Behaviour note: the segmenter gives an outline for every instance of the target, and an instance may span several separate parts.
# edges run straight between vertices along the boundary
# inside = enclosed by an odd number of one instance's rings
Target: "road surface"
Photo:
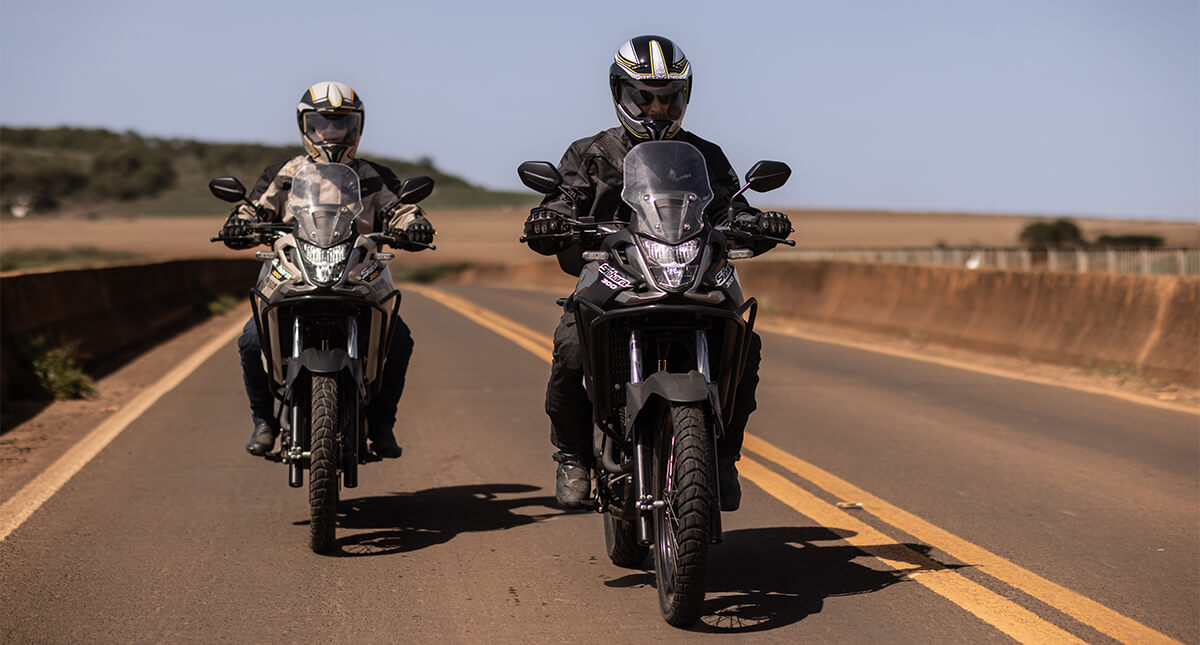
[[[724,516],[725,542],[714,548],[704,618],[693,630],[672,629],[659,616],[651,566],[624,570],[606,561],[600,516],[556,509],[547,421],[542,411],[550,335],[560,312],[547,292],[456,286],[406,291],[402,311],[417,341],[398,427],[404,458],[362,468],[360,488],[343,490],[337,554],[319,557],[308,550],[306,489],[288,489],[285,468],[245,454],[248,418],[234,344],[227,342],[123,428],[70,478],[18,522],[8,499],[9,527],[0,543],[0,641],[17,643],[200,642],[787,642],[889,643],[1200,642],[1200,421],[1195,414],[766,332],[758,410],[751,419],[742,470],[743,509]]]

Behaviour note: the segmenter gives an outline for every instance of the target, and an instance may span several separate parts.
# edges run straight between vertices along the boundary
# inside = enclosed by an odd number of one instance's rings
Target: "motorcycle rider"
[[[711,225],[726,224],[743,233],[786,237],[792,230],[790,221],[784,213],[758,211],[740,197],[729,199],[740,188],[739,179],[720,147],[680,128],[692,89],[691,63],[675,43],[661,36],[646,35],[633,38],[619,47],[609,73],[611,95],[621,125],[571,143],[557,168],[563,179],[564,193],[547,196],[525,221],[524,232],[531,249],[543,255],[557,255],[562,269],[577,276],[583,264],[580,245],[573,242],[567,217],[593,216],[595,221],[628,220],[631,211],[621,200],[624,156],[638,143],[655,140],[683,141],[696,147],[705,159],[714,196],[708,210]],[[551,421],[551,442],[556,448],[556,499],[563,508],[579,508],[590,495],[592,407],[582,383],[583,359],[573,313],[565,312],[555,330],[553,356],[546,397],[546,411]],[[752,332],[743,378],[735,394],[732,418],[718,444],[718,472],[722,511],[738,509],[741,493],[736,467],[748,417],[756,407],[755,396],[761,352],[761,338]],[[776,244],[758,239],[748,244],[757,256]]]
[[[400,181],[392,171],[384,166],[354,156],[363,130],[364,107],[360,97],[344,83],[325,81],[311,86],[304,93],[296,107],[296,116],[306,154],[267,166],[248,196],[251,204],[242,204],[229,216],[221,232],[222,237],[248,237],[248,222],[292,222],[295,218],[284,208],[293,178],[300,167],[312,163],[339,163],[347,165],[359,175],[364,209],[357,222],[360,233],[383,231],[408,242],[402,248],[415,251],[432,242],[435,232],[418,205],[399,203]],[[402,451],[393,434],[397,406],[402,394],[413,343],[410,328],[399,318],[382,374],[380,391],[365,410],[371,449],[383,458],[398,458]],[[237,341],[254,429],[245,449],[253,455],[264,455],[272,449],[280,430],[274,409],[271,387],[261,361],[261,343],[252,318]],[[250,248],[259,242],[251,240],[226,240],[224,244],[233,249]]]

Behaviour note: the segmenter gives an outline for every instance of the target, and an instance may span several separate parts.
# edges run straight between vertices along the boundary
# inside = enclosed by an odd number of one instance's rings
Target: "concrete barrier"
[[[1158,275],[1079,274],[1038,271],[970,270],[962,268],[876,263],[774,261],[759,259],[736,264],[746,293],[760,299],[764,313],[887,333],[918,335],[933,342],[993,353],[1069,365],[1108,364],[1135,367],[1147,376],[1195,387],[1200,386],[1200,278]],[[474,267],[457,276],[456,280],[570,291],[574,280],[561,272],[553,261],[522,265]]]
[[[30,394],[29,344],[39,336],[51,347],[76,341],[85,367],[95,368],[124,353],[128,353],[206,316],[205,305],[222,295],[242,296],[253,284],[262,262],[240,260],[188,260],[90,269],[13,272],[0,277],[0,329],[3,333],[3,359],[0,374],[0,399]]]
[[[736,264],[747,294],[759,297],[765,313],[889,333],[918,334],[930,341],[1000,354],[1071,365],[1098,363],[1135,367],[1148,376],[1195,387],[1200,386],[1200,278],[1193,277],[980,270],[910,265],[833,262],[796,262],[757,259]],[[261,266],[255,260],[189,260],[155,264],[83,270],[32,272],[0,277],[0,327],[3,331],[3,362],[0,397],[7,399],[15,390],[13,380],[27,378],[15,362],[31,339],[39,335],[54,343],[75,340],[92,366],[193,321],[204,304],[222,294],[245,294]],[[524,264],[474,266],[454,276],[451,280],[570,292],[575,282],[551,260]]]

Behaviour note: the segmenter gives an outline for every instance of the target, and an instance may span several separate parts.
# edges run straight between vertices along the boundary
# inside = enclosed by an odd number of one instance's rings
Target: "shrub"
[[[1126,234],[1124,235],[1102,235],[1097,238],[1096,245],[1110,247],[1137,248],[1161,248],[1164,244],[1164,240],[1161,236],[1140,234]]]
[[[52,349],[47,349],[45,340],[39,337],[31,343],[34,351],[33,365],[35,374],[43,390],[55,399],[79,399],[95,394],[96,390],[93,381],[76,363],[77,358],[78,342],[74,342]]]

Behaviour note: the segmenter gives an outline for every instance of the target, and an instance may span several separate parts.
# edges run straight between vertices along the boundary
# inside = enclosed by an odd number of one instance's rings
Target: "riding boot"
[[[391,427],[385,428],[375,426],[369,426],[368,433],[368,437],[370,440],[370,449],[380,457],[387,459],[392,459],[399,458],[402,453],[402,448],[397,442]]]
[[[271,451],[274,446],[276,438],[279,433],[279,429],[267,423],[260,423],[255,426],[250,439],[246,445],[246,449],[251,455],[261,456],[266,454]]]
[[[556,472],[556,499],[561,508],[568,509],[575,509],[584,508],[591,492],[590,470],[585,459],[577,454],[560,451],[554,455],[554,460],[559,463]]]

